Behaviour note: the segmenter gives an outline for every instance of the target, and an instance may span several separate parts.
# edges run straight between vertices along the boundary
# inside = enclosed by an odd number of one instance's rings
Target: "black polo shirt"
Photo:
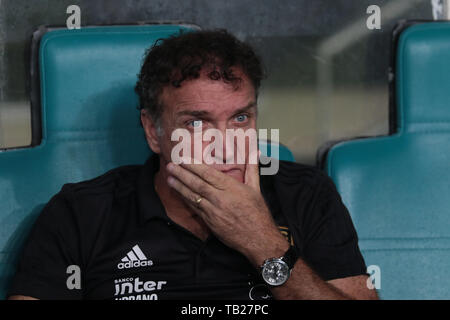
[[[169,219],[153,185],[153,177],[159,169],[159,157],[153,154],[143,166],[126,166],[114,169],[95,179],[78,183],[64,185],[61,191],[50,200],[38,218],[30,234],[8,295],[23,295],[43,299],[117,299],[140,300],[165,299],[261,299],[270,297],[270,292],[261,280],[258,272],[242,254],[226,246],[213,236],[203,241]],[[279,171],[275,176],[261,176],[261,191],[280,230],[291,243],[295,245],[302,258],[325,280],[365,274],[366,267],[358,246],[358,239],[350,217],[332,181],[322,171],[310,166],[281,161]],[[73,276],[81,275],[79,283],[82,287],[74,287]],[[79,266],[79,272],[74,271],[73,266]]]

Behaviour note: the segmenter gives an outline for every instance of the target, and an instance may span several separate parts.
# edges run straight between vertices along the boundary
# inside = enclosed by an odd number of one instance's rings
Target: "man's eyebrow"
[[[209,115],[209,113],[208,111],[200,110],[186,110],[178,112],[177,113],[176,115],[179,116],[187,115],[197,117],[203,117]]]
[[[204,117],[208,116],[211,112],[204,110],[182,110],[184,111],[177,112],[176,115],[178,116],[182,116],[187,115],[195,117]],[[247,111],[252,108],[256,107],[257,104],[256,101],[252,101],[245,106],[236,110],[233,115],[234,115]]]
[[[253,108],[256,108],[256,104],[257,105],[256,101],[252,101],[249,103],[244,107],[238,109],[234,112],[233,116],[247,111]]]

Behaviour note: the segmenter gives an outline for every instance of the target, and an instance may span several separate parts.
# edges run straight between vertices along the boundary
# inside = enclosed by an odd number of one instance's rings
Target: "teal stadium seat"
[[[4,150],[0,151],[0,298],[4,298],[23,244],[35,219],[44,205],[64,184],[93,178],[113,168],[124,165],[143,164],[151,152],[147,145],[139,120],[138,100],[133,90],[145,51],[158,39],[167,37],[182,30],[190,32],[199,28],[191,25],[150,24],[138,25],[84,27],[78,30],[68,30],[64,28],[42,28],[34,34],[33,48],[36,53],[36,65],[32,62],[32,75],[35,79],[32,100],[33,143],[30,147]],[[280,146],[280,159],[293,160],[292,154],[287,148]]]
[[[380,267],[380,296],[384,299],[450,299],[450,278],[447,274],[450,269],[450,65],[450,23],[442,22],[417,23],[407,23],[397,28],[394,46],[396,54],[393,60],[393,112],[394,131],[391,135],[336,143],[328,152],[324,167],[336,185],[351,214],[360,239],[360,247],[367,264]]]

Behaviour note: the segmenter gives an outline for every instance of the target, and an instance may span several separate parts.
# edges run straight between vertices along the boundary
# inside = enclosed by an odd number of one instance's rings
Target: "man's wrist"
[[[265,260],[272,258],[277,258],[283,256],[290,246],[287,240],[279,232],[279,234],[267,237],[261,241],[259,246],[250,251],[247,255],[247,257],[253,265],[257,268],[261,267]]]

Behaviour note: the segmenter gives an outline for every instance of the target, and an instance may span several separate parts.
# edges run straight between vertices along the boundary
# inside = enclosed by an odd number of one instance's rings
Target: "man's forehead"
[[[202,79],[188,80],[179,88],[168,88],[165,92],[164,97],[165,107],[170,105],[172,113],[178,113],[187,110],[202,110],[208,112],[212,112],[222,110],[231,112],[239,109],[256,107],[256,97],[253,87],[250,82],[242,81],[240,87],[234,88],[231,84],[218,80]]]

